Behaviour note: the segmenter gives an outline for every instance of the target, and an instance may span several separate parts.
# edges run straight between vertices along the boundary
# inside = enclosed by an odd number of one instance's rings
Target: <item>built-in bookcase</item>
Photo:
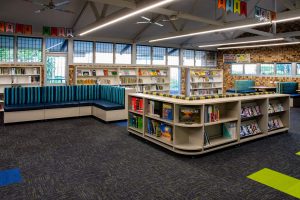
[[[154,92],[169,93],[170,89],[170,75],[168,67],[154,67],[122,66],[77,66],[76,69],[75,81],[77,85],[91,85],[89,84],[116,85],[123,86],[129,88],[134,88],[138,92],[142,92],[149,91]]]
[[[190,68],[189,71],[187,81],[187,96],[203,96],[208,95],[223,94],[223,70],[219,69],[214,69],[210,68],[204,69],[206,68]]]
[[[289,131],[289,96],[278,94],[250,96],[189,101],[185,100],[142,94],[129,94],[129,116],[128,131],[154,143],[180,154],[192,155],[205,153],[255,139],[277,133]],[[269,120],[280,119],[280,125],[275,129],[268,129]],[[269,109],[269,103],[283,106],[279,111],[272,113],[268,113]],[[163,135],[164,130],[167,134]],[[247,133],[244,132],[247,127]]]

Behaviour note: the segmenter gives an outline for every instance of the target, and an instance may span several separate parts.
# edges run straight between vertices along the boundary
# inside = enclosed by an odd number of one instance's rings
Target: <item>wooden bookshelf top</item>
[[[131,96],[153,100],[171,103],[183,105],[201,105],[214,104],[230,102],[241,101],[245,101],[261,99],[270,98],[285,97],[289,97],[289,95],[283,94],[267,94],[263,95],[243,96],[238,97],[218,98],[213,99],[195,100],[188,100],[178,99],[153,95],[137,93],[129,94],[129,96]]]

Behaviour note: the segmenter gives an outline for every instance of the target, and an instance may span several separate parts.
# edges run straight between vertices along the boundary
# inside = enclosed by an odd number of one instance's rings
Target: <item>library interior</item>
[[[0,5],[0,200],[50,200],[155,199],[260,200],[285,200],[300,199],[300,85],[300,0],[48,0],[1,0]]]

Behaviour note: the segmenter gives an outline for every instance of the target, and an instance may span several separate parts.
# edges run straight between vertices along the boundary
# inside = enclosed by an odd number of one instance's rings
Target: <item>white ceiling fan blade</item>
[[[154,24],[158,25],[159,26],[163,27],[165,25],[155,22]]]
[[[71,2],[68,0],[63,2],[57,3],[54,5],[57,7],[69,4]]]
[[[72,14],[76,13],[73,11],[67,10],[56,8],[53,9],[61,12],[63,12]]]
[[[152,20],[144,16],[142,16],[140,17],[148,21],[150,21]]]
[[[136,24],[149,24],[151,22],[136,22]]]

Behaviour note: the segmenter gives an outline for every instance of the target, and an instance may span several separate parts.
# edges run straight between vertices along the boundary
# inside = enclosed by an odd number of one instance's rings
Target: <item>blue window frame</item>
[[[292,64],[290,63],[277,63],[276,66],[276,75],[291,75],[292,73]]]
[[[141,45],[137,45],[136,48],[136,64],[141,64],[150,65],[151,63],[151,47],[149,46]]]
[[[68,51],[68,40],[63,38],[47,38],[45,44],[46,42],[46,52],[63,53],[69,52]]]
[[[115,46],[111,43],[97,42],[95,43],[96,47],[95,58],[95,63],[113,64],[113,46]]]
[[[206,52],[204,51],[195,51],[195,66],[200,67],[206,67],[207,63],[206,61],[207,61],[206,57],[207,59]]]
[[[24,37],[17,37],[17,61],[20,62],[42,62],[42,46],[43,40],[42,38]]]
[[[93,42],[87,41],[74,41],[73,44],[73,63],[93,63]]]
[[[166,65],[166,48],[162,47],[153,47],[152,50],[152,64],[155,65]]]
[[[195,57],[194,50],[183,50],[183,65],[186,66],[194,66],[195,64]]]
[[[118,64],[132,64],[132,45],[130,44],[116,44],[115,47],[115,63]]]
[[[275,75],[275,69],[274,64],[262,63],[260,68],[261,74],[262,75]]]
[[[0,36],[0,62],[13,62],[14,60],[14,37],[12,36]]]
[[[167,48],[167,65],[172,66],[179,66],[179,49],[173,48]]]

